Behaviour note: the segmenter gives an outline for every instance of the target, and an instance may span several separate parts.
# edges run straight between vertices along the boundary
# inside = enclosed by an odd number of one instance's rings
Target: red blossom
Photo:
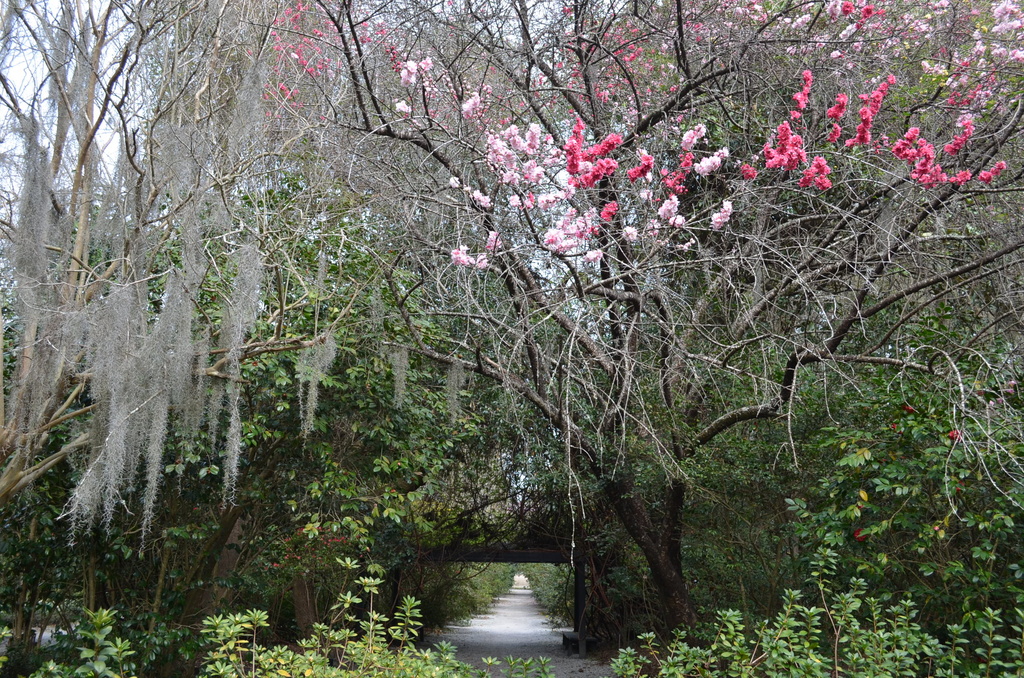
[[[834,120],[839,120],[845,113],[848,102],[848,95],[844,93],[839,93],[836,97],[836,104],[828,109],[826,113],[827,117]]]
[[[808,103],[810,90],[813,83],[813,73],[809,70],[805,70],[802,75],[803,79],[803,87],[801,91],[794,94],[792,98],[797,102],[797,108],[801,110],[805,109]],[[797,112],[791,112],[791,116],[795,119],[800,117],[799,114],[793,115]]]
[[[807,158],[806,153],[803,148],[803,139],[798,135],[794,134],[788,122],[784,122],[777,127],[777,145],[774,149],[768,141],[763,148],[766,161],[766,168],[779,168],[789,170],[795,169],[801,164],[806,162]]]
[[[601,219],[607,222],[611,222],[618,210],[618,203],[614,201],[605,204],[600,214]]]
[[[654,157],[641,151],[640,156],[640,165],[634,167],[627,170],[627,176],[631,182],[635,182],[637,179],[649,177],[654,165]]]
[[[813,183],[818,189],[824,191],[833,186],[831,182],[826,176],[831,173],[831,169],[824,158],[820,156],[815,156],[810,165],[805,171],[801,179],[799,180],[798,185],[805,188],[809,186]]]
[[[974,130],[974,126],[973,119],[968,116],[964,116],[960,122],[963,132],[955,137],[952,142],[944,146],[944,151],[949,155],[954,155],[960,151],[970,138]]]
[[[622,143],[622,137],[618,134],[613,133],[606,136],[604,140],[584,151],[584,159],[588,161],[608,155],[610,153]]]
[[[1006,162],[1002,161],[999,161],[989,170],[979,172],[977,179],[987,184],[991,182],[994,178],[998,177],[1007,166]]]
[[[871,144],[871,129],[874,118],[880,110],[882,102],[887,93],[890,86],[896,82],[895,76],[890,74],[879,86],[878,88],[869,94],[862,94],[858,97],[867,104],[861,108],[859,112],[860,123],[857,128],[855,136],[846,141],[846,147]]]

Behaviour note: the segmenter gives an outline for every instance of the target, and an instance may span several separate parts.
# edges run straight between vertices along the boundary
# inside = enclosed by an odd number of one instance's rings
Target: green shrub
[[[680,633],[668,646],[660,646],[653,633],[643,635],[643,653],[631,648],[623,649],[611,664],[615,673],[622,678],[657,675],[666,678],[712,676],[753,678],[782,676],[874,678],[880,676],[925,676],[938,678],[1024,675],[1024,611],[1016,607],[1010,615],[990,608],[973,618],[972,626],[950,625],[941,641],[914,621],[917,611],[909,599],[890,605],[866,595],[866,582],[854,579],[845,593],[833,594],[828,581],[837,560],[836,554],[823,549],[816,562],[817,598],[825,607],[805,604],[797,591],[786,592],[781,613],[748,629],[740,613],[733,611],[719,612],[717,633],[709,645],[698,648],[686,642]]]

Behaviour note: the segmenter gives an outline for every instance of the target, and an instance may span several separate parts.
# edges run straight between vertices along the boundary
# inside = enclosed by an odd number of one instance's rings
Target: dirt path
[[[604,678],[612,676],[610,667],[589,659],[582,660],[566,651],[562,645],[562,630],[551,627],[529,588],[516,587],[499,599],[489,613],[473,618],[468,626],[450,627],[443,633],[425,639],[429,645],[444,641],[457,647],[457,659],[478,668],[486,668],[481,658],[493,656],[502,662],[491,670],[491,676],[500,677],[505,657],[526,658],[546,657],[551,660],[550,665],[557,678]]]

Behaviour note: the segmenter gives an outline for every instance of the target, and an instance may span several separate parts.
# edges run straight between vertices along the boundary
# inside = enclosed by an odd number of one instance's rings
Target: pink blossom
[[[510,171],[518,166],[518,158],[501,137],[495,134],[487,134],[487,161],[495,168],[503,168]]]
[[[465,246],[461,246],[451,251],[451,259],[456,265],[467,266],[474,265],[474,260],[467,254]]]
[[[841,11],[842,15],[847,16],[853,13],[855,9],[853,2],[846,0],[841,4]]]
[[[490,208],[492,204],[490,197],[489,197],[477,190],[474,190],[471,196],[474,201],[482,208],[486,209]]]
[[[530,155],[534,155],[540,150],[541,142],[541,128],[539,124],[532,122],[528,129],[527,134],[524,140],[524,152]]]
[[[730,219],[733,212],[733,205],[731,201],[723,201],[721,209],[712,215],[711,220],[712,228],[715,230],[720,230]]]
[[[634,242],[638,239],[639,235],[637,228],[631,226],[623,227],[623,236],[627,241]]]
[[[483,254],[478,255],[476,259],[474,264],[477,269],[486,269],[489,263],[487,255],[482,253]]]
[[[452,176],[449,181],[449,186],[453,189],[459,189],[461,185],[460,181],[456,176]]]
[[[997,19],[998,23],[992,28],[992,32],[996,34],[1001,34],[1015,31],[1021,28],[1024,23],[1020,18],[1015,18],[1015,15],[1020,14],[1020,9],[1016,4],[1010,0],[1005,0],[993,9],[993,16]]]
[[[550,248],[557,248],[565,241],[565,232],[558,228],[551,228],[546,231],[543,239],[543,243]]]
[[[615,200],[604,205],[600,213],[601,219],[607,222],[611,222],[618,210],[618,204]]]
[[[707,176],[720,168],[722,164],[722,160],[716,156],[711,156],[703,159],[694,166],[694,171],[701,176]]]
[[[706,135],[707,129],[704,124],[698,124],[693,128],[684,133],[681,144],[682,151],[690,151],[698,141]]]
[[[664,201],[664,202],[658,211],[659,216],[664,220],[668,220],[677,213],[679,202],[678,197],[674,194]]]
[[[533,183],[540,182],[544,177],[544,172],[543,167],[537,165],[536,161],[530,160],[524,165],[523,172],[523,176],[526,181]]]
[[[603,251],[599,250],[589,250],[583,257],[584,261],[591,263],[595,263],[601,261],[603,257]]]
[[[419,69],[423,72],[427,72],[431,70],[433,66],[432,60],[428,57],[419,62]]]
[[[418,66],[420,65],[416,62],[411,60],[403,63],[400,74],[402,85],[407,87],[416,84]]]
[[[842,134],[842,127],[834,122],[830,133],[827,138],[827,141],[831,143],[838,141]]]
[[[399,100],[395,102],[395,109],[399,112],[405,114],[409,114],[412,112],[412,108],[410,106],[406,101]]]
[[[561,192],[554,192],[552,193],[548,193],[537,196],[537,206],[544,210],[549,209],[559,202],[564,199],[564,194]]]
[[[461,106],[462,113],[464,118],[470,119],[480,111],[482,107],[482,103],[479,92],[474,92]]]
[[[743,179],[748,180],[752,180],[756,178],[758,174],[757,170],[749,164],[743,163],[740,168],[740,172]]]
[[[489,231],[488,238],[485,247],[488,251],[495,251],[501,248],[503,244],[499,234],[497,231]]]
[[[677,214],[668,219],[669,225],[675,228],[682,228],[686,223],[685,218],[681,215]]]

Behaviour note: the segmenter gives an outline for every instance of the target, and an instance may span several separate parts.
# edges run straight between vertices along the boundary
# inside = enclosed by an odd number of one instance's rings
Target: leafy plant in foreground
[[[917,609],[909,598],[890,605],[867,595],[864,580],[853,579],[846,593],[832,593],[829,579],[839,557],[832,551],[820,550],[816,565],[817,591],[822,607],[810,603],[796,590],[786,593],[782,611],[774,618],[748,628],[738,611],[720,611],[716,636],[706,648],[689,645],[680,631],[673,641],[663,647],[652,633],[642,636],[642,652],[632,648],[623,649],[611,664],[615,674],[623,678],[653,676],[678,678],[704,676],[754,677],[783,676],[925,676],[938,678],[1024,675],[1024,611],[1016,607],[1010,620],[1004,612],[988,608],[972,631],[962,625],[950,625],[942,638],[925,631],[915,620]]]

